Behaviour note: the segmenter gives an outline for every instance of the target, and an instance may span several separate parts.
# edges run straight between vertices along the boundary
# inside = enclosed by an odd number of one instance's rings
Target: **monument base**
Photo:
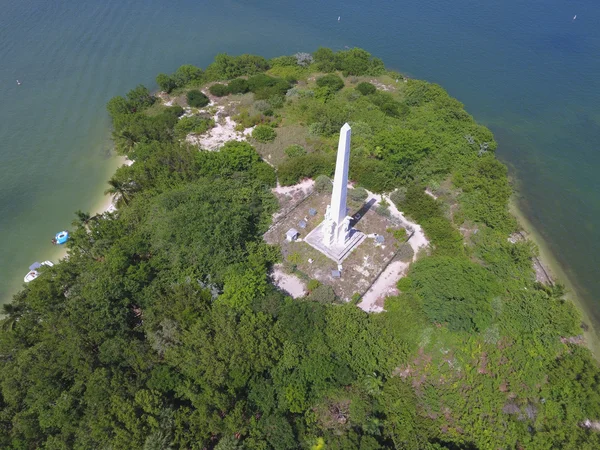
[[[308,243],[311,246],[339,264],[350,254],[352,250],[360,244],[367,236],[363,233],[354,229],[351,230],[349,239],[343,244],[335,244],[327,247],[323,242],[325,221],[322,222],[315,228],[304,238],[304,242]]]

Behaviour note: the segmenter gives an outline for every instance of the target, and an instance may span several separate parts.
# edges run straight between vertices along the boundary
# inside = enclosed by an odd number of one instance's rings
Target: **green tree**
[[[105,190],[104,194],[114,196],[118,207],[129,204],[136,189],[134,184],[131,181],[121,180],[113,176],[108,182],[109,188]]]
[[[332,74],[330,74],[317,78],[316,82],[318,87],[326,87],[335,92],[340,90],[344,87],[344,83],[342,79],[336,75]]]
[[[161,90],[166,92],[169,93],[178,86],[177,85],[175,81],[170,76],[163,73],[159,73],[156,78],[156,81],[158,85]]]
[[[187,99],[188,105],[192,107],[201,108],[208,105],[210,101],[207,96],[198,90],[190,90],[187,94]]]
[[[321,47],[313,53],[314,60],[319,71],[324,72],[332,72],[336,70],[335,54],[332,50],[328,48]]]
[[[363,95],[370,95],[374,94],[377,90],[375,86],[373,84],[366,82],[362,82],[357,85],[356,89]]]
[[[143,85],[138,85],[136,88],[128,92],[126,97],[129,108],[132,112],[140,111],[152,105],[156,100],[156,98],[150,94],[149,90]]]

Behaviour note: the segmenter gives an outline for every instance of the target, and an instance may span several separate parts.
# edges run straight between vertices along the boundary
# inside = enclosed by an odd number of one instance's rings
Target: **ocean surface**
[[[498,156],[507,163],[517,182],[519,204],[577,288],[589,313],[600,323],[600,280],[596,263],[600,261],[600,39],[600,4],[595,0],[507,0],[496,2],[424,0],[386,1],[345,0],[286,2],[271,0],[220,1],[162,0],[0,0],[0,302],[7,302],[19,288],[31,262],[57,258],[57,250],[50,242],[55,233],[70,226],[76,209],[91,211],[101,202],[105,183],[117,165],[111,146],[106,102],[141,83],[155,89],[154,76],[160,72],[171,72],[185,62],[205,67],[217,53],[255,53],[270,57],[329,46],[335,49],[360,46],[384,60],[387,66],[412,76],[439,83],[466,105],[468,111],[494,131],[499,144]]]

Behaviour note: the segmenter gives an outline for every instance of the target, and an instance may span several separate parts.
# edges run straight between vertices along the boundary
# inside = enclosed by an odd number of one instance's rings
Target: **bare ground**
[[[300,298],[305,296],[306,292],[306,288],[305,284],[301,279],[294,275],[286,273],[282,270],[282,264],[278,264],[274,266],[271,276],[273,284],[294,298]]]

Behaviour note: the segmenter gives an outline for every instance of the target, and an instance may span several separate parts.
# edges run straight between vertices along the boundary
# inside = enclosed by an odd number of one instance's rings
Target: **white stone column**
[[[347,214],[347,191],[350,151],[351,137],[351,128],[347,122],[341,129],[340,134],[336,164],[332,196],[331,201],[331,217],[337,226],[341,225]]]

